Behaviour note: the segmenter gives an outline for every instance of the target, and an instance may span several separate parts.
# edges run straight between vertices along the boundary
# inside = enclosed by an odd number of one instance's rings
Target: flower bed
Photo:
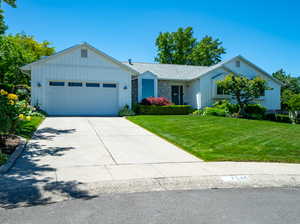
[[[9,93],[1,88],[0,93],[0,165],[3,164],[14,151],[16,147],[20,144],[20,138],[16,134],[20,135],[20,130],[26,124],[30,123],[31,119],[31,116],[39,116],[43,117],[44,116],[34,110],[36,109],[32,107],[24,100],[20,102],[17,94]]]

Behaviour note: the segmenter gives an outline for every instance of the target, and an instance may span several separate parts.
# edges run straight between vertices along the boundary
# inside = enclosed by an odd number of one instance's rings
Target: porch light
[[[37,87],[42,87],[42,85],[39,81],[37,84]]]
[[[126,84],[123,89],[126,90],[128,90],[126,89],[128,88]]]

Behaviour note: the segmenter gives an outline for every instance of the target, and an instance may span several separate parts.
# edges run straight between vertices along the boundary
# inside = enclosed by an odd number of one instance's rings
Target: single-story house
[[[188,104],[195,108],[203,108],[212,105],[216,100],[229,98],[217,88],[216,81],[222,79],[227,74],[231,72],[243,74],[249,77],[260,76],[267,80],[272,90],[266,90],[264,94],[257,100],[268,109],[273,110],[280,109],[280,92],[282,83],[243,57],[239,56],[212,66],[199,66],[130,62],[121,62],[95,48],[87,43],[82,43],[59,52],[22,67],[22,71],[31,75],[31,81],[32,93],[31,102],[33,106],[38,106],[50,115],[116,115],[120,109],[126,105],[131,105],[140,101],[144,98],[152,96],[157,97],[165,97],[171,100],[175,104]]]

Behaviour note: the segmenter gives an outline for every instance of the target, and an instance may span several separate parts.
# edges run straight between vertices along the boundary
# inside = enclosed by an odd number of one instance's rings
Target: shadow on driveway
[[[74,150],[74,147],[51,147],[41,144],[38,140],[52,140],[56,137],[62,134],[71,134],[75,132],[75,129],[60,130],[52,128],[42,128],[37,131],[20,158],[16,162],[13,168],[7,173],[3,175],[0,175],[0,207],[5,208],[15,208],[21,206],[28,206],[47,203],[51,203],[51,196],[54,193],[58,195],[63,193],[64,197],[73,198],[89,198],[94,197],[87,192],[78,189],[78,182],[74,181],[57,181],[55,171],[57,170],[47,165],[40,165],[37,163],[41,157],[47,156],[60,157],[64,155],[66,151]]]

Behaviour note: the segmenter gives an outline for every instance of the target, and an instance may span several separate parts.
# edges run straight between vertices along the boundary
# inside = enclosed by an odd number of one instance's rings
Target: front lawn
[[[17,128],[16,134],[23,137],[27,139],[30,139],[35,131],[45,118],[40,116],[35,116],[29,121],[23,121],[18,129]]]
[[[207,117],[178,115],[180,116],[138,116],[128,117],[129,120],[164,138],[200,158],[207,161],[256,161],[281,162],[300,163],[300,125],[295,125],[266,121],[239,119],[209,116]]]

